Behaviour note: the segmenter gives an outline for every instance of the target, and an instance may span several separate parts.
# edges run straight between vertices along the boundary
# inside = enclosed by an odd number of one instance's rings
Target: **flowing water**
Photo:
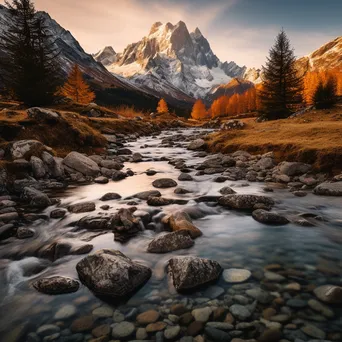
[[[119,250],[129,257],[150,267],[153,272],[151,279],[128,302],[120,305],[119,309],[124,312],[139,305],[159,303],[161,301],[206,297],[202,292],[185,295],[177,294],[172,287],[165,271],[166,262],[174,255],[193,255],[217,260],[223,268],[247,268],[256,274],[269,264],[280,264],[283,268],[299,270],[313,285],[328,284],[341,284],[342,256],[341,240],[342,228],[342,199],[337,197],[321,197],[310,194],[303,198],[295,197],[287,189],[275,188],[273,193],[266,194],[276,200],[275,210],[291,218],[302,213],[310,213],[323,218],[319,221],[315,221],[315,227],[304,227],[290,223],[284,226],[267,226],[257,222],[247,213],[230,210],[208,203],[197,203],[194,199],[201,196],[219,195],[219,190],[224,186],[231,186],[238,194],[264,194],[265,183],[232,182],[228,181],[223,184],[212,182],[213,176],[195,176],[196,171],[191,172],[195,180],[188,182],[177,181],[179,185],[193,192],[186,195],[174,195],[174,188],[161,190],[162,197],[188,199],[187,207],[192,207],[194,212],[199,213],[194,223],[204,234],[196,240],[193,248],[165,254],[150,254],[146,252],[146,247],[162,228],[161,221],[162,215],[185,207],[184,205],[172,205],[161,208],[149,208],[145,201],[139,201],[137,208],[152,213],[157,231],[145,230],[125,244],[114,241],[113,232],[91,237],[88,232],[76,231],[72,223],[87,215],[93,216],[99,213],[109,215],[119,208],[129,208],[125,199],[139,192],[153,189],[152,183],[155,179],[167,177],[177,180],[180,171],[166,161],[157,161],[160,157],[175,158],[183,158],[188,166],[200,164],[205,158],[195,157],[196,152],[188,151],[184,146],[174,147],[161,147],[161,140],[172,133],[161,133],[158,138],[146,137],[125,146],[144,155],[144,163],[125,163],[125,167],[134,171],[135,175],[119,182],[111,182],[105,185],[94,184],[69,188],[63,192],[56,194],[61,200],[60,207],[84,201],[95,201],[97,210],[88,214],[69,214],[65,218],[57,220],[43,218],[33,223],[32,227],[35,231],[35,237],[24,240],[14,240],[7,244],[0,245],[0,270],[1,278],[0,295],[0,331],[10,331],[24,326],[27,332],[34,331],[44,324],[55,323],[54,315],[63,305],[72,304],[78,309],[74,316],[63,323],[61,328],[66,328],[76,317],[88,314],[103,302],[97,298],[83,285],[76,293],[54,296],[50,296],[39,293],[30,284],[32,280],[44,276],[61,275],[78,279],[75,266],[85,255],[67,256],[53,262],[35,257],[36,246],[42,246],[56,240],[70,241],[73,245],[91,243],[94,247],[93,251],[105,248]],[[109,192],[116,192],[122,196],[122,200],[106,202],[98,201],[101,196]],[[221,279],[217,284],[227,291],[230,286]],[[153,176],[146,176],[146,169],[155,169],[158,173]],[[112,207],[106,212],[99,208],[104,204],[108,204]],[[42,214],[48,215],[56,206],[47,208]],[[193,135],[193,130],[185,130],[182,134]],[[322,264],[328,269],[323,272],[321,268]],[[250,282],[259,283],[256,278]],[[139,148],[143,145],[148,145],[143,149]]]

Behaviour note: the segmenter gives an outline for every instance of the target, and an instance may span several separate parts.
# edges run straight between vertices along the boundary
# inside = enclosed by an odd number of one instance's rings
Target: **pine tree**
[[[294,55],[294,51],[290,45],[290,41],[283,29],[277,36],[275,44],[270,50],[265,67],[263,67],[263,88],[259,95],[262,105],[262,107],[268,119],[274,119],[283,118],[289,116],[295,104],[301,103],[302,85],[302,77],[299,76],[295,66],[296,59]]]
[[[336,105],[337,99],[337,81],[335,76],[331,74],[326,76],[327,78],[325,82],[324,81],[323,77],[321,77],[319,83],[315,92],[313,96],[313,101],[317,109],[325,109],[333,107],[335,103]]]
[[[3,53],[0,64],[3,71],[2,80],[7,91],[13,93],[17,99],[30,106],[35,106],[48,104],[53,101],[54,95],[59,82],[60,69],[56,61],[58,53],[52,37],[49,33],[43,17],[36,13],[34,6],[31,0],[13,0],[11,5],[7,0],[5,3],[12,16],[10,26],[0,37],[0,48]]]
[[[165,100],[163,98],[161,99],[160,100],[158,104],[157,111],[160,114],[164,114],[169,112],[168,106]]]
[[[198,120],[203,119],[207,117],[207,111],[205,106],[203,102],[199,99],[195,102],[195,103],[192,110],[191,117],[194,119]]]
[[[88,84],[84,81],[82,73],[78,65],[74,64],[70,72],[67,80],[59,92],[61,95],[72,100],[77,103],[84,104],[88,104],[95,99],[95,94],[90,89]]]

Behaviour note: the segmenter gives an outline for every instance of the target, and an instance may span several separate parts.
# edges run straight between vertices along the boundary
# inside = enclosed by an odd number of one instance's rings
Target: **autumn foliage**
[[[60,90],[59,93],[64,97],[72,99],[74,102],[82,104],[88,104],[92,102],[95,98],[95,93],[91,91],[88,84],[84,81],[82,73],[79,67],[76,63],[72,68],[70,73],[66,82]]]
[[[211,107],[211,113],[212,117],[229,116],[235,116],[239,114],[245,113],[252,112],[258,109],[257,107],[258,103],[257,98],[257,91],[255,87],[253,87],[248,90],[242,94],[235,94],[231,96],[222,96],[214,101]]]
[[[157,109],[157,112],[160,114],[168,113],[169,111],[168,106],[165,100],[163,98],[159,101]]]
[[[191,117],[194,119],[199,120],[207,118],[209,116],[206,108],[203,102],[200,99],[195,102],[195,103],[192,110]]]

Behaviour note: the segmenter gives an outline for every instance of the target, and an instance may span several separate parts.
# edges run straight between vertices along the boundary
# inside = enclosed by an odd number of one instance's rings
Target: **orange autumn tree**
[[[91,91],[88,84],[84,81],[82,72],[77,64],[74,64],[69,75],[67,80],[60,90],[60,94],[65,97],[73,100],[74,102],[82,104],[88,104],[95,99],[95,93]]]
[[[160,114],[168,113],[169,111],[168,106],[165,100],[163,98],[159,101],[157,109],[157,112]]]
[[[191,117],[194,119],[199,120],[204,119],[209,116],[208,115],[206,108],[203,102],[199,99],[195,102],[195,103],[192,110]]]

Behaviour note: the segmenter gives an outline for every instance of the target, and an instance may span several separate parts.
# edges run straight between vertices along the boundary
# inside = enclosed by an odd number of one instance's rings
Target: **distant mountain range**
[[[171,107],[189,110],[196,98],[202,98],[208,103],[222,95],[229,95],[242,92],[261,81],[259,69],[242,67],[233,62],[221,62],[212,50],[208,41],[197,27],[193,32],[189,32],[185,23],[181,21],[174,25],[170,23],[163,24],[158,22],[152,25],[149,34],[136,43],[130,44],[121,53],[117,53],[112,46],[108,46],[94,55],[87,54],[71,33],[62,27],[45,12],[37,12],[43,16],[60,52],[59,59],[62,71],[66,76],[75,62],[79,65],[86,78],[96,89],[98,101],[108,104],[117,105],[127,104],[147,109],[154,108],[159,98],[164,97]],[[311,54],[298,60],[298,68],[304,71],[328,70],[333,68],[342,69],[342,36],[322,46]],[[11,20],[11,15],[5,6],[0,5],[0,32],[6,31]],[[0,59],[4,52],[0,50]]]
[[[246,66],[240,67],[234,62],[221,62],[212,50],[208,41],[197,27],[194,32],[189,32],[185,23],[181,21],[174,25],[170,23],[163,24],[159,22],[153,24],[148,35],[142,38],[139,42],[128,45],[122,53],[116,53],[112,47],[107,47],[95,54],[94,58],[114,74],[123,77],[133,84],[148,92],[157,93],[164,97],[181,98],[187,96],[194,98],[206,98],[217,86],[228,83],[234,78],[249,78],[253,81],[258,81],[258,71],[248,70]]]

